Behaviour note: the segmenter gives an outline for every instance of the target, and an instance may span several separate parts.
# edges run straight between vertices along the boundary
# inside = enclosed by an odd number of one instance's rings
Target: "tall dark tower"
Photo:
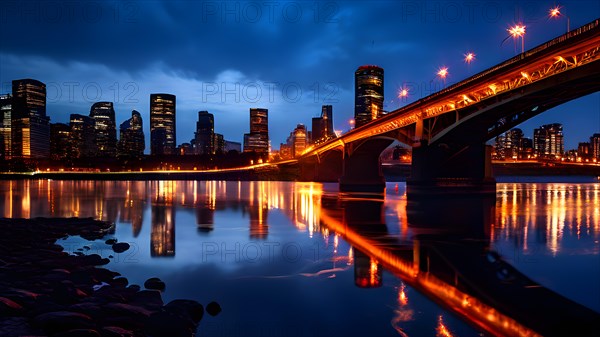
[[[151,143],[151,155],[170,155],[176,153],[176,95],[160,93],[158,94],[151,94],[150,99],[150,121]]]
[[[39,81],[31,79],[22,79],[12,81],[13,100],[12,98],[11,129],[12,157],[19,158],[45,158],[49,157],[50,151],[50,130],[49,117],[46,116],[46,88],[45,84]]]
[[[332,106],[330,105],[323,105],[322,107],[322,111],[321,116],[323,119],[323,131],[324,135],[329,136],[330,136],[334,135],[333,120],[333,115]]]
[[[11,141],[12,137],[11,133],[12,127],[11,128],[12,101],[12,97],[9,93],[4,95],[0,95],[0,159],[4,160],[11,158],[12,148],[12,143]]]
[[[214,115],[205,111],[198,111],[198,119],[197,126],[195,134],[195,138],[196,154],[215,154],[214,133]]]
[[[119,154],[124,156],[138,158],[142,157],[145,149],[145,137],[143,131],[143,121],[141,115],[138,111],[134,110],[133,109],[131,118],[121,123],[120,128],[119,152]]]
[[[90,117],[94,119],[95,138],[97,155],[103,157],[116,157],[116,151],[117,142],[116,131],[116,124],[114,107],[112,102],[98,102],[93,104],[90,110]]]
[[[97,153],[95,137],[95,122],[93,118],[85,115],[75,114],[70,114],[70,131],[69,135],[71,147],[69,154],[75,158],[87,158],[95,156]]]
[[[250,133],[244,135],[244,152],[268,153],[269,151],[268,117],[268,109],[260,108],[250,108]]]
[[[354,115],[356,127],[359,127],[379,117],[383,114],[384,86],[384,69],[377,66],[371,65],[359,66],[355,73],[355,113]]]

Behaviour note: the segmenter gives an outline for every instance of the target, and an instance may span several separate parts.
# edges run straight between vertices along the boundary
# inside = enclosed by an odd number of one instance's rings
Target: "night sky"
[[[392,110],[429,94],[444,85],[435,75],[440,66],[448,67],[449,74],[446,85],[459,81],[515,55],[522,48],[511,39],[502,42],[508,35],[507,28],[520,21],[526,25],[525,50],[566,32],[568,15],[572,29],[600,17],[600,0],[554,2],[550,1],[350,1],[346,2],[280,1],[164,1],[48,1],[3,1],[0,10],[1,35],[0,42],[0,93],[10,93],[12,79],[35,78],[47,84],[47,112],[53,122],[67,122],[71,113],[88,114],[93,101],[114,101],[118,124],[131,117],[132,108],[140,111],[144,120],[144,130],[149,141],[149,93],[169,93],[177,95],[177,143],[189,142],[193,136],[198,111],[207,110],[215,115],[215,130],[229,140],[241,142],[244,133],[249,131],[249,107],[268,108],[270,136],[273,148],[277,150],[298,122],[310,126],[312,117],[318,116],[323,104],[333,104],[335,130],[347,130],[354,111],[354,71],[362,64],[377,64],[385,69],[385,110]],[[600,93],[595,93],[550,110],[520,126],[529,138],[536,126],[553,122],[563,123],[567,150],[600,131]],[[548,10],[557,5],[566,16],[549,20]],[[404,102],[395,97],[402,86],[410,88],[410,96]],[[463,59],[466,52],[476,53],[476,59],[468,66]]]

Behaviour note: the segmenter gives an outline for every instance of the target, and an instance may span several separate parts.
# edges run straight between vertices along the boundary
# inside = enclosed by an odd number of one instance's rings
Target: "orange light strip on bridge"
[[[326,214],[326,210],[321,210],[320,217],[323,224],[342,236],[347,242],[384,265],[388,270],[402,278],[408,284],[459,314],[477,326],[489,333],[496,336],[540,336],[539,334],[498,311],[494,308],[446,283],[430,273],[419,271],[418,263],[405,263],[391,251],[383,248],[374,241],[365,238],[334,218]]]

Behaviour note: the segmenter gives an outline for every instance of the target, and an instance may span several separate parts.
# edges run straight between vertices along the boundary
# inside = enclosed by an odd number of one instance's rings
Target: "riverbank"
[[[0,174],[0,180],[17,180],[40,179],[65,180],[91,180],[124,181],[180,180],[192,180],[205,181],[214,180],[237,181],[299,181],[300,169],[295,165],[258,164],[252,167],[232,169],[197,171],[138,171],[116,172],[79,172],[75,171],[53,172],[5,172]],[[600,165],[585,165],[566,163],[510,162],[494,162],[493,167],[494,177],[531,176],[571,176],[600,177]],[[406,163],[382,164],[382,171],[387,182],[404,182],[411,175],[411,163]]]
[[[204,307],[199,303],[189,300],[176,300],[164,305],[160,291],[166,285],[158,279],[149,279],[144,283],[145,291],[139,285],[129,285],[129,281],[118,273],[99,267],[108,264],[110,260],[97,254],[86,255],[82,250],[70,255],[57,243],[58,239],[77,235],[87,240],[96,240],[113,230],[112,224],[91,219],[67,218],[51,218],[17,219],[0,218],[0,229],[3,234],[0,238],[0,336],[7,337],[28,335],[33,336],[47,335],[52,336],[193,336],[204,313]],[[114,255],[129,249],[129,244],[117,242],[113,239],[105,242],[107,249],[112,249]],[[212,302],[208,307],[212,309],[219,306]],[[219,310],[207,310],[217,314]]]

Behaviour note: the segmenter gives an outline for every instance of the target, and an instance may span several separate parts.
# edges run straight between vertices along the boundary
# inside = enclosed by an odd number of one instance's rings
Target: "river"
[[[590,309],[597,314],[600,308],[600,183],[543,183],[517,178],[512,182],[498,183],[495,198],[461,198],[407,199],[405,183],[388,183],[385,196],[338,194],[336,184],[291,182],[183,181],[77,181],[31,180],[0,181],[0,217],[90,217],[115,222],[115,231],[109,236],[131,244],[130,250],[117,255],[102,241],[88,242],[74,236],[58,242],[71,252],[87,251],[111,258],[108,268],[120,272],[132,283],[142,285],[148,277],[160,277],[167,285],[163,295],[165,302],[178,298],[194,299],[204,304],[216,300],[224,310],[216,317],[205,316],[198,330],[200,335],[238,336],[322,335],[479,336],[502,330],[534,335],[547,328],[524,315],[523,301],[536,301],[537,297],[523,289],[533,287],[547,289],[548,307],[567,299],[568,307]],[[516,286],[521,298],[500,295]],[[553,315],[542,310],[538,315]]]

